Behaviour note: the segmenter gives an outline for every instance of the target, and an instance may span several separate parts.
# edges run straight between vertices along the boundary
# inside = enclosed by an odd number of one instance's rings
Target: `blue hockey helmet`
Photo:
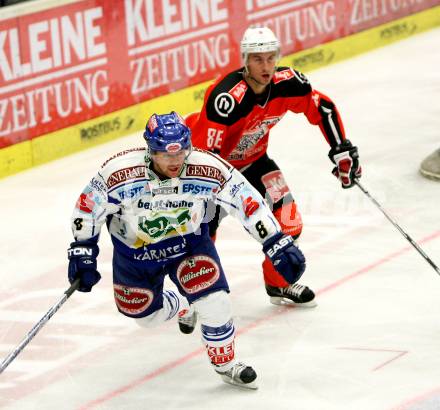
[[[157,151],[173,153],[192,148],[191,147],[191,132],[189,128],[185,123],[182,117],[173,110],[170,114],[153,114],[149,119],[146,125],[145,131],[143,135],[148,145],[150,151],[154,152]]]

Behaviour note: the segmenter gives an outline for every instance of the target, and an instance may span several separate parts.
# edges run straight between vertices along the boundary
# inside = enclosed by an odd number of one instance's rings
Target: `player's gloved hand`
[[[97,270],[97,261],[96,259],[99,253],[99,249],[97,244],[89,240],[80,241],[72,242],[68,251],[69,266],[68,267],[68,278],[70,283],[72,283],[78,278],[80,278],[80,284],[78,290],[82,292],[90,292],[92,287],[101,279],[101,275]]]
[[[302,252],[294,243],[293,237],[280,233],[274,235],[263,243],[263,252],[269,257],[275,268],[286,280],[290,284],[297,282],[304,272],[306,267],[305,258]]]
[[[332,162],[336,164],[336,167],[331,171],[341,182],[343,189],[353,187],[355,179],[360,178],[362,174],[362,170],[359,161],[359,156],[357,147],[352,145],[349,140],[344,140],[341,144],[331,149],[328,155]]]

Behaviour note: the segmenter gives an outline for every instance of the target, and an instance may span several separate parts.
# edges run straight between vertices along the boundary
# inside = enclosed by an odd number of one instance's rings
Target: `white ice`
[[[301,209],[305,225],[300,244],[307,257],[307,270],[301,281],[316,290],[319,305],[314,309],[295,309],[270,305],[263,286],[259,245],[248,237],[237,221],[229,217],[223,222],[217,243],[230,284],[237,330],[237,352],[240,358],[253,366],[259,374],[259,391],[244,391],[222,383],[209,365],[198,335],[180,335],[175,321],[148,332],[115,311],[111,286],[111,249],[108,234],[102,234],[100,264],[103,280],[88,294],[76,292],[0,377],[0,406],[7,409],[208,409],[383,410],[440,409],[440,276],[357,187],[344,191],[330,172],[332,167],[327,157],[328,147],[318,129],[308,124],[303,116],[288,115],[272,132],[270,154],[280,165]],[[347,135],[359,148],[364,174],[361,182],[436,263],[440,265],[440,182],[428,181],[417,172],[422,159],[440,146],[440,29],[434,30],[308,74],[314,87],[332,97],[343,116]],[[67,289],[66,249],[71,239],[69,220],[77,195],[106,158],[126,148],[143,144],[139,133],[33,169],[0,181],[1,212],[0,237],[0,356],[5,357]]]

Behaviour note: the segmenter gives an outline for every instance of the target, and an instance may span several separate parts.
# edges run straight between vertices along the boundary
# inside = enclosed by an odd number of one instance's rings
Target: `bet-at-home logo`
[[[140,216],[138,221],[139,233],[141,237],[147,236],[147,242],[151,242],[151,239],[155,240],[176,233],[181,234],[187,231],[186,223],[191,220],[189,208],[179,209],[170,211],[154,212],[146,216]]]

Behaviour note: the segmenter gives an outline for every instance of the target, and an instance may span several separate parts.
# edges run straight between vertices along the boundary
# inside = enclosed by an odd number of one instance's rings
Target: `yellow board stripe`
[[[182,114],[186,114],[200,109],[203,101],[204,92],[211,82],[209,81],[120,110],[31,140],[0,149],[0,178],[8,176],[33,166],[42,164],[61,157],[111,140],[134,132],[138,132],[144,129],[146,120],[153,112],[162,113],[174,110]],[[337,62],[408,37],[435,27],[440,26],[440,5],[427,10],[375,27],[371,29],[290,55],[282,58],[280,64],[294,67],[306,72]]]

